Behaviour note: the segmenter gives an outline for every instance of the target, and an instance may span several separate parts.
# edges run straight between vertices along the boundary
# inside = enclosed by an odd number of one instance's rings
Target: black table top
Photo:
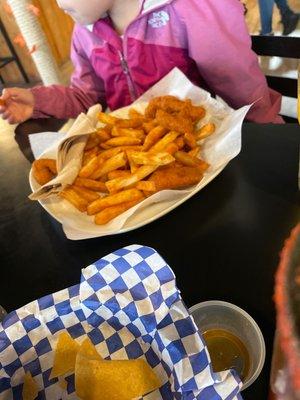
[[[25,136],[0,135],[0,194],[1,206],[0,225],[1,243],[0,247],[1,269],[0,304],[9,312],[39,297],[79,283],[82,268],[112,251],[129,244],[140,244],[153,247],[164,257],[176,274],[178,286],[188,307],[202,301],[214,299],[229,301],[246,310],[257,322],[262,330],[266,342],[267,352],[266,364],[260,376],[254,384],[243,393],[244,399],[267,399],[273,336],[275,325],[275,315],[272,298],[275,272],[284,240],[300,217],[298,188],[299,146],[299,126],[294,124],[274,125],[243,124],[243,146],[241,154],[231,162],[219,176],[201,191],[169,214],[146,226],[125,234],[81,241],[71,241],[66,238],[60,225],[36,202],[32,202],[26,197],[30,192],[28,174],[32,155]]]

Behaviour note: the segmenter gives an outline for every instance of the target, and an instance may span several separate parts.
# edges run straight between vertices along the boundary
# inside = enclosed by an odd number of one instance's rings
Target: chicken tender
[[[198,168],[190,167],[165,167],[154,172],[149,179],[149,181],[154,181],[155,185],[157,191],[167,189],[181,189],[190,186],[194,185],[201,181],[203,174]]]

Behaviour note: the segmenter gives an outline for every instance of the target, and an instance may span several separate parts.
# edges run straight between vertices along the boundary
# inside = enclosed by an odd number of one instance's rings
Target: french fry
[[[176,145],[178,146],[179,150],[183,148],[185,144],[184,140],[182,136],[178,137],[175,141]]]
[[[190,156],[189,154],[182,151],[179,151],[174,154],[175,159],[185,166],[193,167],[197,167],[199,164],[199,159],[198,159],[195,157]]]
[[[154,153],[156,153],[164,151],[166,146],[173,142],[177,137],[180,133],[175,131],[171,131],[168,133],[154,145],[149,149],[149,152]]]
[[[100,167],[96,169],[90,177],[92,178],[90,179],[98,179],[107,174],[107,173],[125,166],[127,161],[124,152],[122,152],[104,161],[100,166]]]
[[[192,157],[198,157],[200,150],[200,146],[198,146],[194,148],[187,153]]]
[[[130,149],[126,151],[126,154],[128,161],[131,174],[135,173],[138,168],[137,164],[134,161],[131,156],[133,152],[134,151]]]
[[[102,142],[100,145],[101,149],[106,150],[108,150],[112,147],[110,146],[107,144],[106,143],[106,142]]]
[[[98,160],[106,160],[116,155],[121,152],[122,152],[122,147],[113,147],[115,148],[110,148],[107,150],[102,150],[98,155]]]
[[[148,134],[145,139],[143,146],[143,150],[146,151],[150,149],[155,143],[165,135],[167,131],[164,127],[160,126],[156,126],[148,132]]]
[[[147,132],[145,133],[149,133],[153,128],[155,128],[158,124],[156,120],[151,120],[153,121],[148,121],[144,123],[143,124],[143,129]]]
[[[113,147],[106,150],[102,150],[98,155],[98,159],[100,160],[103,159],[105,160],[110,158],[123,151],[132,150],[141,150],[142,146],[120,146],[116,147]]]
[[[74,185],[85,188],[95,191],[104,193],[108,192],[108,190],[104,182],[99,181],[90,179],[78,178],[76,178],[73,184]]]
[[[141,127],[144,122],[145,122],[145,118],[143,116],[141,117],[134,117],[130,119],[120,119],[117,121],[116,122],[116,126],[122,128],[136,128]]]
[[[99,148],[100,147],[96,146],[92,149],[87,151],[84,151],[82,161],[82,166],[86,165],[94,156],[98,154]]]
[[[157,169],[157,166],[150,166],[146,165],[141,167],[135,172],[135,173],[128,177],[121,178],[117,178],[106,182],[106,185],[110,193],[113,193],[118,191],[124,188],[131,186],[135,184],[139,181],[143,179]]]
[[[142,192],[134,188],[132,189],[125,190],[115,194],[112,194],[97,200],[88,205],[87,210],[88,215],[94,215],[104,209],[108,207],[114,206],[119,204],[137,200],[142,198],[143,196]]]
[[[159,166],[166,165],[174,161],[175,160],[173,156],[166,152],[154,153],[152,154],[147,152],[143,152],[131,151],[130,155],[134,163],[140,165],[150,165]]]
[[[95,132],[95,136],[94,134],[90,134],[89,138],[88,138],[85,148],[86,152],[87,151],[97,146],[98,145],[100,141],[98,136]]]
[[[78,176],[81,178],[87,178],[93,174],[93,173],[97,168],[99,164],[99,162],[97,156],[94,156],[93,158],[88,161],[86,165],[83,166],[79,172]]]
[[[112,136],[117,137],[122,137],[120,136],[136,138],[143,140],[145,138],[145,134],[143,130],[141,129],[126,128],[122,128],[118,126],[114,126],[112,130]]]
[[[121,136],[119,137],[115,137],[101,144],[101,148],[102,146],[104,149],[103,145],[110,146],[108,147],[127,146],[138,145],[142,143],[141,139],[130,137]]]
[[[130,108],[128,113],[129,117],[133,119],[136,118],[141,118],[145,119],[144,115],[136,110],[137,109],[131,108]]]
[[[126,177],[131,175],[130,171],[126,170],[116,170],[112,171],[107,174],[108,180],[110,180],[121,177]]]
[[[178,151],[179,149],[179,148],[175,142],[171,142],[173,143],[169,143],[165,148],[165,152],[166,152],[172,155]]]
[[[195,148],[196,146],[197,148],[197,142],[195,136],[191,133],[185,133],[184,136],[184,141],[187,146],[191,149]]]
[[[113,125],[111,124],[107,124],[103,127],[101,128],[103,129],[109,133],[110,135],[113,127]]]
[[[156,187],[155,182],[147,180],[145,181],[139,181],[136,185],[135,187],[139,190],[149,192],[155,192],[157,190]]]
[[[215,124],[211,123],[208,123],[202,127],[197,131],[196,132],[196,139],[199,140],[206,138],[215,132]]]
[[[79,195],[73,188],[69,187],[68,187],[59,193],[59,196],[67,200],[68,201],[80,211],[83,212],[87,211],[88,201]]]
[[[70,187],[75,190],[82,198],[86,199],[89,203],[94,201],[101,197],[100,196],[100,195],[94,191],[90,190],[89,189],[73,185]]]
[[[94,220],[95,224],[100,225],[104,225],[124,212],[133,207],[144,199],[144,197],[141,197],[141,198],[131,201],[119,204],[114,206],[108,207],[96,214]]]
[[[99,121],[105,124],[112,125],[114,125],[118,120],[119,119],[109,114],[103,113],[105,112],[100,112],[98,116]]]
[[[104,142],[110,139],[111,137],[110,133],[104,128],[102,128],[98,130],[97,129],[96,133],[99,138],[100,143]]]

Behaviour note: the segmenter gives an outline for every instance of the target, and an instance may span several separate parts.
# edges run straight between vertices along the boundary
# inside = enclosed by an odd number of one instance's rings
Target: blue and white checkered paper
[[[195,400],[240,400],[241,381],[232,371],[226,371],[220,374],[213,373],[207,348],[184,304],[175,283],[175,277],[171,269],[154,249],[138,245],[133,245],[116,251],[102,258],[82,271],[82,278],[80,284],[39,299],[9,314],[0,325],[0,399],[21,399],[23,379],[26,372],[30,371],[39,388],[38,400],[77,399],[74,389],[74,375],[70,374],[66,379],[68,383],[67,390],[63,390],[56,379],[49,380],[57,340],[60,333],[66,330],[80,343],[87,335],[92,340],[101,356],[108,359],[132,359],[143,357],[151,366],[164,384],[160,389],[142,398],[146,400]]]

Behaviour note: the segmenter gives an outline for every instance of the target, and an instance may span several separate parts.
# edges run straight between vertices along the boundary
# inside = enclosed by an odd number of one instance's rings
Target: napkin
[[[45,199],[53,195],[57,194],[66,187],[66,185],[73,183],[81,167],[82,161],[82,156],[85,145],[88,138],[89,134],[95,131],[98,122],[97,115],[101,110],[101,106],[98,104],[89,109],[88,114],[81,113],[76,120],[68,132],[65,138],[58,144],[56,157],[58,174],[55,178],[32,193],[29,197],[32,200],[36,200]]]
[[[154,249],[139,245],[132,245],[115,251],[82,270],[81,283],[56,293],[50,294],[27,305],[7,315],[0,325],[0,398],[4,400],[20,399],[25,372],[29,371],[37,384],[39,392],[39,399],[59,400],[64,399],[76,399],[74,384],[74,374],[70,373],[67,377],[68,386],[66,392],[59,386],[58,379],[50,379],[51,369],[53,365],[54,351],[60,332],[68,331],[73,338],[80,343],[88,336],[95,345],[102,357],[109,359],[130,359],[143,358],[153,369],[162,382],[161,388],[143,397],[144,400],[226,400],[241,399],[239,393],[242,383],[234,371],[225,371],[218,374],[213,372],[207,347],[184,303],[176,284],[174,273],[165,261]]]

